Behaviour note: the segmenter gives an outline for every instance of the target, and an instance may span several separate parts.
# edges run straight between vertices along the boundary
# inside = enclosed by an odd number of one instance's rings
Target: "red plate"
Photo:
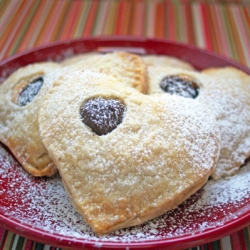
[[[81,247],[94,248],[98,247],[109,248],[156,248],[167,247],[171,249],[189,248],[215,240],[247,226],[250,222],[250,164],[243,166],[238,174],[229,180],[221,180],[216,182],[211,180],[200,190],[177,208],[156,219],[139,226],[117,231],[109,235],[97,237],[74,210],[70,203],[62,185],[60,177],[57,175],[51,178],[35,178],[27,174],[20,166],[7,148],[0,143],[0,224],[5,228],[28,238],[56,246],[71,248]],[[82,39],[56,43],[28,51],[11,57],[0,62],[0,77],[1,81],[18,68],[31,63],[50,60],[59,61],[74,54],[92,51],[126,50],[142,54],[163,54],[177,57],[186,60],[199,70],[211,66],[220,67],[228,65],[237,67],[250,74],[250,70],[237,63],[207,51],[190,46],[162,40],[125,37],[92,38]]]

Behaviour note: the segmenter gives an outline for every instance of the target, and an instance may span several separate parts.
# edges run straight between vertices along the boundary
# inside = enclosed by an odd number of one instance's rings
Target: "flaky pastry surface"
[[[4,82],[0,87],[0,140],[9,148],[26,171],[35,176],[53,175],[57,170],[41,140],[38,127],[38,112],[45,94],[50,87],[46,80],[44,80],[43,86],[33,100],[25,106],[19,106],[17,101],[23,89],[29,85],[31,81],[39,77],[45,77],[46,74],[58,68],[58,64],[46,62],[47,63],[37,63],[20,68],[9,77]]]
[[[53,87],[49,92],[39,114],[40,133],[44,143],[61,174],[65,188],[74,207],[97,234],[105,234],[117,229],[140,224],[161,214],[175,207],[191,195],[205,183],[213,170],[218,158],[220,141],[219,131],[215,121],[203,107],[192,100],[176,97],[159,95],[151,96],[144,95],[109,75],[91,71],[85,71],[63,76],[55,82]],[[100,136],[84,123],[79,113],[81,107],[86,101],[97,97],[120,100],[126,107],[122,123],[110,133]]]
[[[151,54],[153,55],[143,55],[141,56],[143,60],[147,65],[148,66],[166,66],[178,68],[186,70],[190,70],[194,71],[196,69],[190,63],[184,60],[180,59],[179,58],[166,55],[157,55]]]
[[[210,90],[210,96],[215,98],[213,105],[211,104],[212,108],[216,111],[222,134],[222,141],[223,145],[221,151],[221,156],[219,162],[219,167],[216,168],[213,177],[216,179],[229,176],[236,174],[245,161],[250,155],[250,80],[250,75],[234,67],[224,67],[220,68],[209,68],[201,72],[206,74],[214,80]],[[215,85],[216,81],[218,81],[220,85]],[[207,103],[209,102],[208,98],[205,98]]]
[[[77,63],[83,60],[86,60],[96,55],[97,55],[101,54],[97,52],[86,52],[88,53],[83,53],[75,55],[72,56],[65,59],[60,62],[61,66],[69,66],[73,64]]]
[[[250,110],[250,76],[240,70],[231,67],[221,68],[212,68],[205,70],[201,73],[197,72],[187,71],[170,67],[152,66],[148,68],[149,76],[149,89],[151,93],[165,93],[159,86],[160,81],[167,76],[172,76],[176,75],[185,76],[197,82],[199,88],[199,94],[195,100],[209,108],[216,118],[221,132],[221,150],[219,160],[214,172],[212,175],[213,179],[219,179],[223,177],[228,177],[236,174],[240,167],[250,155],[250,118],[249,114]]]
[[[86,69],[90,70],[94,70],[106,73],[111,75],[142,93],[147,93],[147,72],[146,65],[140,56],[131,53],[125,52],[111,52],[113,53],[101,54],[97,54],[93,53],[85,55],[85,54],[74,57],[70,60],[78,62],[70,64],[67,63],[66,67],[70,67],[72,65],[74,69],[84,70]]]

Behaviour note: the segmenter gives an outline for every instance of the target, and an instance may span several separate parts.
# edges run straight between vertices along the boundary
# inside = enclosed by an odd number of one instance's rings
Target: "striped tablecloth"
[[[161,38],[194,45],[203,49],[210,50],[241,63],[250,68],[250,0],[210,0],[205,1],[185,0],[102,0],[32,0],[0,0],[0,60],[19,52],[53,42],[89,36],[127,35],[140,37]],[[250,249],[250,226],[216,241],[192,249],[220,249],[227,250]],[[35,242],[15,234],[0,227],[0,249],[55,249],[54,247]]]

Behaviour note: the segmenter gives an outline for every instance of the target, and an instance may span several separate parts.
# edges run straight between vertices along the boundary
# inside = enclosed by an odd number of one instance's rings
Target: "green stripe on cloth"
[[[38,46],[51,42],[83,37],[93,35],[136,35],[170,39],[178,42],[187,43],[203,48],[213,50],[225,56],[229,57],[246,65],[250,66],[250,47],[248,42],[250,39],[250,5],[233,4],[234,0],[227,4],[217,1],[177,1],[165,0],[149,1],[133,0],[133,2],[126,0],[104,0],[96,1],[84,0],[80,1],[76,0],[64,0],[60,1],[52,0],[35,1],[31,0],[6,0],[1,2],[0,15],[0,32],[1,36],[0,43],[0,60],[19,51]],[[46,12],[42,11],[46,8]]]
[[[36,242],[34,248],[34,250],[43,250],[45,245],[41,243]]]
[[[0,249],[4,249],[5,240],[7,236],[7,231],[3,229],[0,229],[1,230],[0,233],[1,231],[0,238]]]
[[[250,250],[250,228],[248,227],[247,227],[243,229],[244,239],[244,241],[246,245],[246,249],[249,250]]]
[[[18,39],[16,39],[13,45],[11,50],[10,50],[12,54],[14,54],[16,50],[17,51],[20,44],[20,43],[24,37],[26,33],[28,27],[34,16],[36,12],[38,7],[39,7],[39,1],[34,1],[34,3],[29,10],[29,16],[28,14],[24,20],[22,27],[19,30],[19,34]]]
[[[8,250],[12,249],[15,238],[15,234],[9,231],[8,231],[6,236],[4,245],[3,250]]]
[[[25,239],[24,237],[19,236],[16,246],[16,249],[22,249],[23,245],[24,245]]]

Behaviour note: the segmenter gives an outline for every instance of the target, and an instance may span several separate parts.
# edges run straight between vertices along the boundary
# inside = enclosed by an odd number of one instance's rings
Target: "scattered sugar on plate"
[[[250,163],[242,167],[238,174],[228,179],[223,179],[216,181],[210,179],[206,185],[187,200],[176,208],[161,216],[139,226],[124,229],[116,231],[110,234],[99,237],[95,235],[79,214],[75,211],[70,202],[62,184],[59,174],[48,178],[36,178],[25,172],[12,155],[5,147],[0,145],[0,214],[4,217],[16,221],[40,231],[42,233],[57,234],[59,238],[63,238],[68,237],[85,242],[90,240],[93,241],[99,246],[105,241],[122,242],[138,242],[177,237],[198,233],[204,230],[222,226],[250,210],[249,199],[250,201]]]

